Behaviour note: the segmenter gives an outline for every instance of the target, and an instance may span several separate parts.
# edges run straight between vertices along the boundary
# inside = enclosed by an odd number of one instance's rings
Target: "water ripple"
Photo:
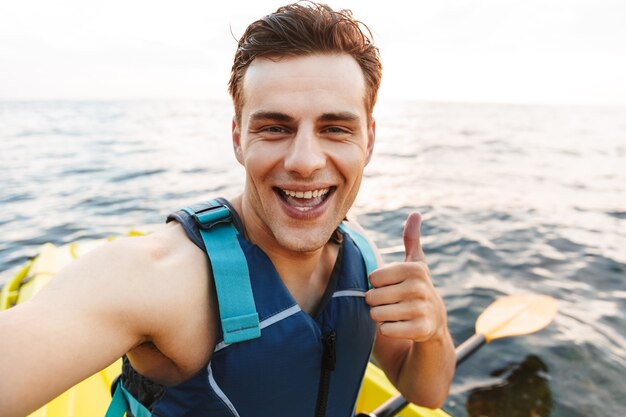
[[[149,170],[130,172],[123,175],[117,176],[111,179],[114,182],[124,182],[139,178],[144,177],[155,175],[167,172],[165,169],[152,169],[154,170]]]
[[[610,109],[425,103],[405,103],[395,106],[378,105],[376,153],[368,167],[354,210],[389,262],[404,260],[402,231],[407,215],[417,207],[423,213],[422,241],[435,284],[446,302],[452,335],[457,344],[472,334],[475,318],[500,295],[537,292],[558,298],[562,313],[553,325],[534,335],[495,341],[459,368],[447,406],[456,417],[481,413],[493,417],[516,411],[518,417],[532,416],[521,408],[527,402],[543,413],[542,405],[550,404],[550,417],[622,416],[626,407],[623,385],[626,368],[626,292],[623,285],[626,279],[626,171],[623,111]],[[138,101],[134,102],[0,102],[2,149],[0,156],[0,270],[7,270],[25,261],[44,242],[64,243],[122,233],[141,224],[162,222],[167,213],[194,202],[220,195],[230,196],[240,192],[245,174],[234,158],[229,138],[232,114],[228,103],[183,101]]]

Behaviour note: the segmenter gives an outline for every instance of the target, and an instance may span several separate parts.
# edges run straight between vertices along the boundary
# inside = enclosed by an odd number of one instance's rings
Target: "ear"
[[[375,141],[376,131],[376,122],[374,118],[372,118],[367,130],[368,140],[367,147],[366,166],[370,161],[373,153]]]
[[[231,130],[233,147],[234,153],[237,160],[243,166],[243,157],[241,145],[241,132],[240,127],[237,122],[236,117],[233,117],[232,122],[232,126]]]

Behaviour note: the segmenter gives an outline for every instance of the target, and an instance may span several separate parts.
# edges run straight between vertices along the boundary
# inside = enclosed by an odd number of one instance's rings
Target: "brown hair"
[[[243,81],[246,70],[253,60],[258,57],[277,59],[286,56],[296,56],[317,53],[347,53],[356,60],[363,72],[366,84],[365,104],[368,117],[371,117],[382,75],[382,66],[378,49],[373,43],[373,36],[365,24],[354,19],[350,10],[335,11],[326,5],[307,1],[294,3],[280,8],[274,13],[266,16],[250,24],[238,42],[238,48],[236,52],[229,82],[229,92],[233,100],[237,120],[240,121],[243,104]]]

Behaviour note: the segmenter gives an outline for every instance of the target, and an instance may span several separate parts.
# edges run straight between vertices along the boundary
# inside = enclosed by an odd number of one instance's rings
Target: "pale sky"
[[[335,8],[349,8],[372,29],[383,56],[384,71],[381,99],[489,102],[604,104],[626,104],[626,2],[619,0],[516,0],[377,1],[340,0],[327,2]],[[115,99],[160,98],[228,99],[226,85],[236,44],[230,30],[238,37],[250,22],[274,10],[286,1],[246,1],[214,2],[206,0],[112,0],[95,2],[91,0],[20,0],[1,2],[0,7],[0,99]]]

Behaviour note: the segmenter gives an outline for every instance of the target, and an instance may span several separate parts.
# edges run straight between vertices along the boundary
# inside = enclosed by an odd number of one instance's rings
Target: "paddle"
[[[486,308],[477,319],[475,327],[476,333],[455,349],[457,367],[483,345],[495,339],[530,334],[542,329],[554,319],[558,308],[556,300],[549,296],[532,294],[506,296],[498,299]],[[409,404],[400,394],[384,403],[371,413],[361,413],[356,417],[391,417]]]

